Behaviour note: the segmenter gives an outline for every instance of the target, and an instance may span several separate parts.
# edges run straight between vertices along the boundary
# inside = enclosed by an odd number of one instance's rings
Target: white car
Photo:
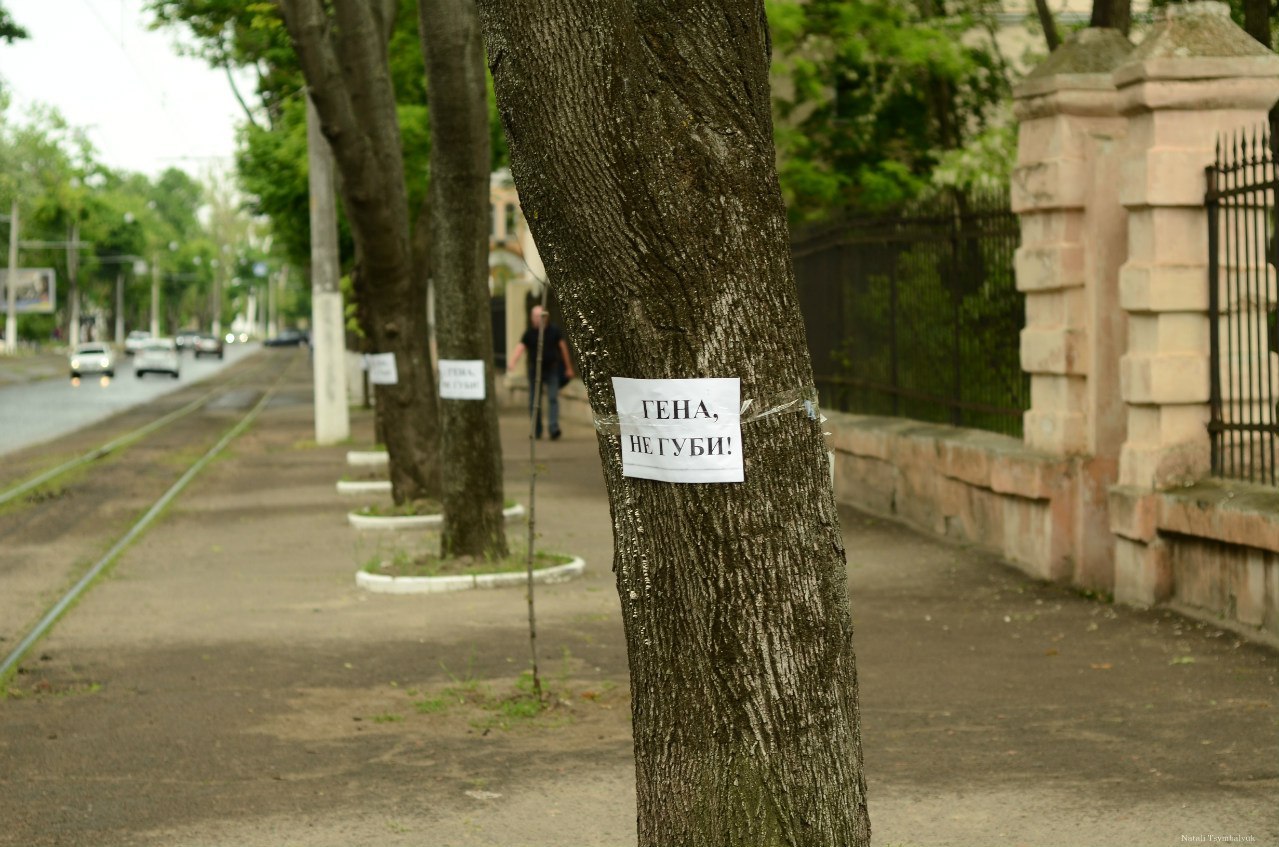
[[[103,374],[109,377],[114,377],[114,360],[110,349],[107,345],[99,343],[85,343],[76,346],[69,358],[70,374],[71,378],[78,378],[85,374]]]
[[[135,375],[139,378],[148,373],[166,373],[176,380],[180,376],[180,358],[175,342],[170,338],[153,338],[145,341],[135,354],[134,367]]]
[[[150,332],[139,330],[129,332],[125,341],[124,347],[126,355],[133,356],[142,346],[142,345],[152,337]]]

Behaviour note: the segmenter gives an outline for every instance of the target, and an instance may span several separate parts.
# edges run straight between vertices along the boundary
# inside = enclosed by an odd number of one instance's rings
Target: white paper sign
[[[613,377],[618,412],[624,475],[661,481],[687,483],[742,482],[744,478],[740,423],[740,380],[736,378],[686,379],[657,379],[649,380]]]
[[[483,400],[485,396],[485,376],[483,360],[448,360],[440,359],[439,364],[439,395],[442,399]]]
[[[383,353],[379,354],[370,354],[366,356],[370,384],[377,385],[394,385],[398,383],[397,365],[394,353]]]

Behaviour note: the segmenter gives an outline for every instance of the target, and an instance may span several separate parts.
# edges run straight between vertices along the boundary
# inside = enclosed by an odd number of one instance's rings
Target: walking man
[[[543,431],[540,406],[536,402],[535,387],[538,374],[535,367],[539,342],[539,331],[542,336],[541,343],[541,385],[548,403],[548,420],[551,439],[556,440],[561,437],[558,416],[558,393],[563,383],[575,376],[567,345],[560,328],[550,322],[548,313],[540,306],[534,306],[530,313],[530,324],[508,360],[508,372],[513,370],[524,355],[528,353],[527,369],[529,390],[530,418],[536,414],[535,435],[541,439]]]

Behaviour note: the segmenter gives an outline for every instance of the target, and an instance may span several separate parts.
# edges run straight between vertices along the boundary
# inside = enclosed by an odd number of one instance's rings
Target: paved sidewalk
[[[351,531],[343,515],[355,503],[334,493],[347,449],[312,447],[307,387],[301,377],[237,444],[40,644],[18,683],[27,696],[0,703],[0,845],[176,845],[269,847],[633,845],[635,815],[625,648],[611,573],[611,529],[594,436],[572,427],[560,442],[538,442],[537,529],[543,545],[584,556],[586,577],[537,592],[541,665],[557,706],[533,720],[504,712],[527,660],[527,610],[521,589],[400,598],[365,594],[354,587],[354,568],[392,541]],[[1055,586],[1036,584],[990,557],[846,509],[843,513],[855,623],[872,822],[876,845],[1178,845],[1222,835],[1279,845],[1279,655],[1224,632],[1162,611],[1139,611],[1100,603]],[[508,498],[527,502],[528,442],[518,412],[503,418]]]

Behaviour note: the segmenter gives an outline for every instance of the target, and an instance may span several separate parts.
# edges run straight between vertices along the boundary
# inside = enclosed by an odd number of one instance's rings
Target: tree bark
[[[354,289],[367,321],[363,324],[375,351],[395,353],[399,383],[378,387],[378,410],[384,425],[395,502],[442,496],[435,380],[429,359],[424,292],[415,277],[412,261],[411,232],[400,135],[387,53],[387,40],[392,22],[389,3],[368,4],[367,0],[332,0],[332,21],[320,0],[277,0],[341,176],[339,186],[355,243]]]
[[[1243,4],[1244,20],[1244,29],[1249,35],[1269,49],[1273,49],[1270,22],[1271,0],[1244,0]]]
[[[1035,8],[1045,36],[1047,48],[1051,52],[1057,49],[1061,42],[1054,18],[1046,0],[1035,0]],[[1102,3],[1105,0],[1097,0]]]
[[[695,0],[673,5],[621,0],[479,0],[492,70],[520,199],[560,301],[596,417],[616,413],[611,377],[658,378],[740,377],[742,396],[764,406],[781,395],[815,392],[790,259],[789,235],[775,169],[769,97],[767,25],[760,0]],[[745,483],[672,484],[622,476],[619,436],[601,432],[599,446],[614,524],[615,568],[630,662],[636,763],[639,845],[865,845],[869,843],[846,566],[821,425],[804,414],[782,413],[744,423]]]
[[[450,470],[444,482],[444,517],[441,545],[443,555],[506,556],[507,550],[503,514],[502,456],[493,378],[493,351],[488,282],[488,233],[490,144],[482,37],[475,0],[419,0],[419,28],[426,68],[431,135],[430,170],[432,270],[436,305],[439,360],[479,360],[484,362],[485,400],[440,399],[442,448]]]
[[[1090,27],[1097,28],[1110,28],[1118,30],[1127,36],[1131,27],[1131,0],[1093,0],[1090,22]]]

